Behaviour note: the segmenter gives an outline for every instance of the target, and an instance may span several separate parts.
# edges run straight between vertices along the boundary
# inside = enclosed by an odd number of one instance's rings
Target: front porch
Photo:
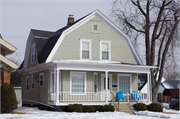
[[[117,95],[117,91],[122,91],[124,96],[126,97],[125,100],[120,100],[121,103],[126,103],[137,102],[151,102],[151,88],[150,81],[151,83],[150,74],[150,69],[157,67],[149,66],[135,65],[111,63],[99,63],[93,62],[89,63],[85,62],[72,62],[54,61],[54,69],[51,69],[50,77],[50,81],[49,104],[59,106],[67,106],[68,104],[72,104],[76,103],[86,105],[101,105],[108,104],[114,102],[118,102]],[[143,73],[147,74],[147,93],[138,92],[138,87],[137,74],[139,73]],[[136,91],[139,98],[135,98],[131,92]]]

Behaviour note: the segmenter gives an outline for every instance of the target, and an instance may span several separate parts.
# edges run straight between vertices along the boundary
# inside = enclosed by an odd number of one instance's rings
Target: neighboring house
[[[99,11],[97,10],[75,21],[72,15],[69,16],[67,25],[55,32],[36,30],[31,30],[27,41],[24,61],[18,70],[23,73],[22,78],[22,105],[39,104],[47,104],[57,106],[67,106],[68,104],[79,103],[85,105],[99,105],[108,104],[113,98],[112,92],[116,96],[117,91],[121,91],[126,95],[134,91],[138,91],[138,73],[145,74],[147,75],[148,93],[143,97],[142,101],[151,101],[150,80],[149,76],[150,74],[150,69],[157,68],[154,66],[143,66],[131,43],[129,38],[115,25],[105,16]],[[126,96],[127,100],[128,103],[128,96]]]
[[[6,57],[6,56],[14,53],[14,52],[18,49],[6,41],[2,38],[1,33],[0,35],[0,48],[1,52],[0,57],[0,64],[1,72],[0,76],[1,75],[0,85],[1,87],[2,83],[10,83],[10,76],[11,72],[16,70],[19,66],[7,58]]]
[[[166,80],[160,84],[158,92],[158,100],[159,102],[163,102],[170,103],[171,97],[172,99],[175,95],[179,95],[179,91],[180,87],[179,88],[180,82],[179,80]]]

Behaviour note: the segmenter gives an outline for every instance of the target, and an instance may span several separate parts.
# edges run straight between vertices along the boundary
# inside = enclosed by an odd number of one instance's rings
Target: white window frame
[[[32,74],[31,85],[31,90],[35,90],[35,79],[33,77],[33,76]],[[32,87],[33,84],[34,82],[34,88]],[[34,81],[33,83],[33,78],[34,80]]]
[[[26,76],[26,92],[28,92],[30,87],[29,88],[30,81],[29,76]],[[27,90],[27,86],[28,84],[28,88]],[[28,83],[27,81],[28,78]]]
[[[91,60],[91,39],[80,39],[80,60]],[[83,59],[82,56],[82,42],[88,42],[89,44],[89,59]]]
[[[100,40],[100,61],[111,61],[111,41],[108,41]],[[108,60],[106,60],[102,59],[102,44],[104,43],[108,44]]]
[[[95,84],[94,83],[95,78],[93,81],[93,89],[94,95],[97,95],[98,91],[98,73],[96,72],[94,72],[93,79],[96,74],[97,78],[97,85],[96,83],[97,87],[97,92],[95,92],[94,87]]]
[[[50,93],[54,94],[54,92],[52,90],[52,74],[54,74],[54,72],[50,72]],[[59,95],[61,95],[61,71],[59,71]],[[56,77],[55,75],[54,77]],[[56,73],[55,74],[56,76]],[[56,80],[56,82],[57,82],[57,81]],[[54,81],[54,83],[55,83],[55,82]]]
[[[39,87],[43,87],[44,85],[44,73],[39,73]],[[42,76],[43,74],[43,85],[40,85],[40,76]]]
[[[78,72],[70,71],[70,95],[86,95],[86,82],[87,76],[87,72]],[[72,93],[72,74],[81,74],[85,75],[84,84],[84,93],[76,94]]]
[[[119,89],[119,76],[126,76],[130,77],[130,93],[132,93],[132,74],[117,74],[117,85],[118,83],[117,90],[118,93]]]
[[[36,47],[35,43],[31,45],[31,64],[36,63],[37,59],[36,56],[37,58]],[[34,55],[32,52],[32,47],[34,50]],[[32,58],[33,56],[33,60]]]

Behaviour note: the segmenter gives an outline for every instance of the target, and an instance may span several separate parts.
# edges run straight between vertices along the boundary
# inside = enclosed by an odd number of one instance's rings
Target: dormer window
[[[89,40],[81,39],[80,42],[80,59],[86,60],[90,60],[91,58],[91,40]]]
[[[31,63],[35,63],[36,61],[36,50],[35,45],[34,43],[31,47]]]

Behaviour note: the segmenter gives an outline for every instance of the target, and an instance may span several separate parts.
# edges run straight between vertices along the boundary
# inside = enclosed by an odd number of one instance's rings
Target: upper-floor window
[[[80,42],[80,59],[90,60],[91,58],[91,40],[89,40],[81,39]]]
[[[40,87],[44,85],[44,73],[40,73],[39,78],[39,85]]]
[[[109,56],[111,56],[110,52],[111,54],[110,49],[110,41],[100,41],[100,59],[103,60],[111,60],[111,57]]]
[[[35,45],[34,43],[31,47],[31,63],[35,63],[36,61],[36,50]]]

